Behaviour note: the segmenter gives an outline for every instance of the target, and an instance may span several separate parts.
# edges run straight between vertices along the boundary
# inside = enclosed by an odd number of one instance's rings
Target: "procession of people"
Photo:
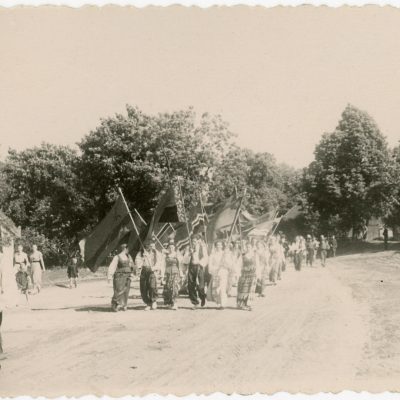
[[[205,307],[207,302],[214,303],[217,309],[223,310],[228,304],[228,298],[236,296],[236,308],[243,310],[252,311],[256,297],[266,297],[269,286],[276,286],[283,276],[288,264],[292,263],[296,271],[301,271],[305,259],[307,267],[313,267],[318,255],[322,267],[326,266],[327,255],[336,256],[337,242],[333,235],[328,241],[322,234],[319,241],[310,234],[305,237],[298,235],[290,245],[284,233],[280,233],[231,241],[224,239],[217,239],[212,245],[210,251],[203,234],[196,234],[191,237],[190,244],[179,250],[172,236],[167,244],[157,243],[155,238],[147,240],[133,262],[125,243],[121,246],[119,254],[114,257],[108,269],[108,280],[113,279],[114,294],[112,298],[111,305],[113,311],[126,311],[131,282],[135,275],[139,277],[141,299],[145,305],[144,311],[157,310],[157,300],[162,297],[165,308],[178,310],[178,300],[184,286],[187,286],[187,293],[193,309]],[[232,289],[236,287],[236,295]],[[158,296],[161,290],[163,296]]]

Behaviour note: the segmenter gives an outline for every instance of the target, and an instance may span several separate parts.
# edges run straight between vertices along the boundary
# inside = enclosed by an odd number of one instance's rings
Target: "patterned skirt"
[[[179,294],[180,286],[180,280],[181,282],[180,274],[177,272],[173,273],[166,273],[165,276],[165,282],[163,290],[163,296],[165,305],[174,305],[174,303]]]
[[[29,287],[29,282],[28,273],[23,271],[18,271],[16,275],[16,280],[18,287],[19,291],[20,289],[22,293],[26,293]]]
[[[242,272],[238,282],[237,305],[240,307],[245,306],[249,306],[254,297],[255,292],[257,283],[257,279],[255,271]]]

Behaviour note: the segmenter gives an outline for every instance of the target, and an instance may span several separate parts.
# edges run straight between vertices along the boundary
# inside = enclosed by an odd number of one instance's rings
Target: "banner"
[[[135,231],[127,209],[121,196],[119,196],[110,211],[88,236],[79,242],[80,251],[84,261],[85,266],[89,268],[92,272],[96,271],[110,253],[116,249],[123,241],[129,240],[130,246],[134,245],[137,235]],[[139,230],[143,226],[139,218],[135,218],[135,223]]]

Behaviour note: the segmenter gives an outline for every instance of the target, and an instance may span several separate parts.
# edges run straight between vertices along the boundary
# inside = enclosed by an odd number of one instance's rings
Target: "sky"
[[[313,152],[323,133],[334,130],[346,105],[350,103],[367,112],[374,118],[391,146],[398,144],[400,128],[400,10],[375,6],[335,8],[303,6],[295,8],[225,7],[206,9],[175,7],[170,8],[92,7],[74,9],[54,7],[0,9],[0,156],[4,158],[9,147],[19,150],[46,142],[73,146],[98,125],[101,118],[124,112],[126,104],[135,105],[147,113],[168,112],[193,106],[199,116],[204,112],[222,115],[236,134],[238,145],[255,150],[272,153],[278,161],[297,167],[303,167],[313,160]]]

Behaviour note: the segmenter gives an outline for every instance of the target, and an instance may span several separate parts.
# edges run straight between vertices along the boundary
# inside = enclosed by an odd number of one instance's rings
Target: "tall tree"
[[[319,213],[322,222],[326,228],[348,231],[351,227],[357,233],[368,221],[373,215],[377,217],[385,215],[391,202],[393,182],[393,162],[385,139],[374,120],[365,112],[361,111],[352,105],[348,105],[345,109],[335,131],[324,135],[315,150],[315,160],[310,165],[305,174],[305,188],[309,202],[313,209]]]
[[[43,144],[39,147],[36,147],[19,152],[10,149],[3,170],[7,191],[3,200],[2,208],[17,224],[35,240],[40,237],[57,240],[58,247],[68,248],[77,239],[77,235],[82,231],[87,223],[85,211],[90,200],[83,195],[79,188],[76,170],[78,163],[78,156],[75,151],[67,147],[48,144]],[[56,251],[61,254],[62,250]]]

